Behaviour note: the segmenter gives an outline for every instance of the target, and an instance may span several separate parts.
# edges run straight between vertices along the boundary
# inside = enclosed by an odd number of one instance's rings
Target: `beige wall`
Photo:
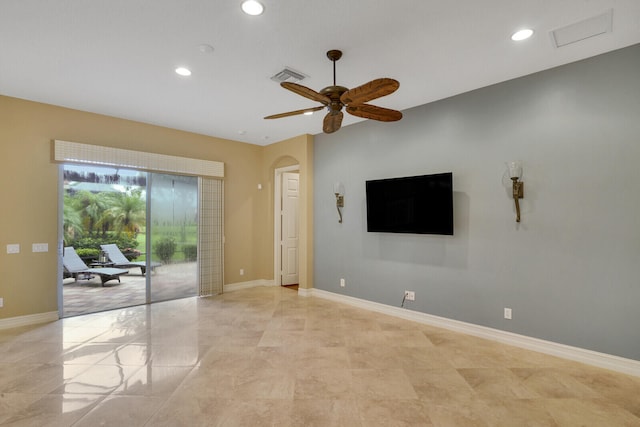
[[[265,147],[262,168],[264,175],[263,179],[268,183],[269,208],[265,214],[269,217],[268,224],[269,232],[272,237],[274,230],[274,189],[275,169],[296,164],[299,165],[300,181],[300,235],[299,248],[300,288],[313,288],[313,135],[303,135]],[[263,260],[269,263],[265,268],[270,268],[272,277],[274,268],[273,250],[264,245],[262,250],[269,255],[269,259]],[[273,248],[273,237],[269,243]]]
[[[288,155],[299,160],[305,171],[311,171],[312,136],[305,136],[264,147],[206,136],[54,106],[0,96],[0,157],[2,161],[0,193],[2,208],[0,223],[0,297],[4,299],[4,308],[0,308],[0,319],[53,311],[57,311],[57,269],[56,244],[58,237],[58,165],[51,161],[51,141],[56,139],[179,156],[225,162],[225,284],[273,278],[273,217],[273,202],[265,188],[272,188],[273,172],[267,170],[271,162]],[[49,253],[31,253],[31,243],[49,243]],[[20,243],[21,253],[13,255],[6,254],[6,244]],[[312,214],[310,209],[305,208],[307,228]],[[307,192],[311,196],[311,180],[306,177]],[[257,183],[263,183],[263,190],[257,190]],[[304,266],[309,272],[310,257]],[[240,267],[244,269],[245,275],[239,276]]]

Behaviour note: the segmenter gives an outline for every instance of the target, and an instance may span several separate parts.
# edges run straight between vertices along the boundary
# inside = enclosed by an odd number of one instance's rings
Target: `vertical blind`
[[[223,254],[223,195],[224,185],[223,180],[200,177],[198,185],[198,226],[199,232],[198,236],[199,290],[200,296],[216,295],[223,292],[223,267],[224,263]]]

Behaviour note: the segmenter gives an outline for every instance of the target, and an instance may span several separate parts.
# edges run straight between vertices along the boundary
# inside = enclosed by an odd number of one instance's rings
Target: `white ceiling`
[[[384,107],[403,110],[460,93],[628,46],[640,42],[640,0],[262,0],[266,10],[262,16],[253,17],[242,14],[239,0],[0,0],[0,94],[109,115],[254,144],[265,145],[305,133],[321,133],[323,113],[264,121],[263,116],[320,105],[281,88],[269,78],[287,66],[310,76],[301,83],[317,91],[332,84],[332,64],[325,56],[326,50],[339,49],[345,54],[337,64],[337,84],[351,88],[378,77],[393,77],[401,82],[399,91],[371,103]],[[548,32],[602,13],[613,8],[613,31],[556,49]],[[512,32],[525,26],[535,29],[533,38],[517,44],[509,39]],[[178,77],[173,70],[178,66],[186,66],[194,72],[190,78]],[[203,54],[198,47],[204,43],[213,46],[213,52]],[[362,120],[345,114],[344,126]]]

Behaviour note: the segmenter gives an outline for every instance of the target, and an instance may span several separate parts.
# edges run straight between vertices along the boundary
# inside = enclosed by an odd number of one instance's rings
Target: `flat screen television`
[[[453,235],[453,187],[452,172],[445,173],[417,176],[375,180],[366,181],[367,228],[367,232],[378,232]]]

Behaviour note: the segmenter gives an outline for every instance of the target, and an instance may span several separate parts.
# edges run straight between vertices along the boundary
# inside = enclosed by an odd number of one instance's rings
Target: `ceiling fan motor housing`
[[[321,90],[319,93],[326,96],[330,99],[330,103],[328,105],[329,109],[333,112],[338,112],[342,110],[343,104],[340,99],[342,94],[349,90],[348,88],[341,86],[330,86]]]

